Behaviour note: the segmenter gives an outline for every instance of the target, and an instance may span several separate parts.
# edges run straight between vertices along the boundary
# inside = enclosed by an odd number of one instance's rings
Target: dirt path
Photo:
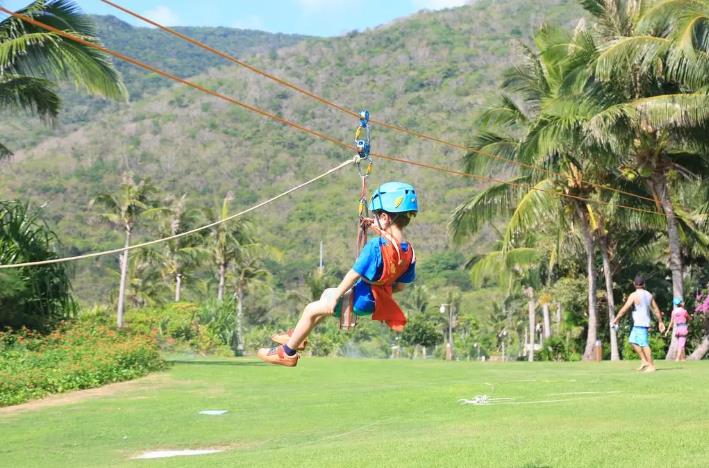
[[[174,382],[166,372],[149,375],[139,379],[107,385],[101,387],[90,389],[74,391],[62,394],[52,395],[42,399],[32,401],[22,404],[0,408],[0,416],[9,415],[27,411],[39,410],[45,408],[72,404],[95,398],[115,395],[138,390],[155,389],[165,387]]]

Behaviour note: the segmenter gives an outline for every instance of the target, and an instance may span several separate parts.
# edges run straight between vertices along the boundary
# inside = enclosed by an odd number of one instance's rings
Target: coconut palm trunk
[[[669,194],[665,172],[662,169],[654,171],[648,182],[651,190],[659,202],[665,216],[667,223],[667,232],[670,254],[669,263],[672,279],[673,295],[676,297],[683,297],[683,269],[679,233],[677,225],[677,220],[672,201]],[[668,360],[675,359],[677,351],[677,340],[673,333],[670,346],[665,358]]]
[[[709,351],[709,334],[705,334],[700,344],[688,357],[689,360],[701,360]]]
[[[578,218],[580,222],[587,259],[588,295],[588,326],[587,339],[583,357],[584,361],[593,359],[593,354],[595,343],[597,339],[597,310],[596,293],[597,289],[595,264],[594,260],[595,244],[587,218],[584,209],[576,203],[575,207]]]
[[[233,339],[233,349],[236,356],[244,356],[243,323],[243,304],[244,294],[243,287],[237,286],[234,296],[236,303],[235,325]]]
[[[218,286],[217,297],[218,301],[222,301],[224,296],[225,284],[227,265],[226,263],[219,263],[219,282]]]
[[[602,255],[603,265],[603,270],[605,282],[607,299],[608,311],[610,344],[611,346],[611,361],[616,361],[620,359],[619,355],[618,342],[615,330],[612,326],[612,323],[615,318],[615,308],[613,292],[613,284],[608,242],[608,238],[605,236],[601,236],[599,240]]]
[[[534,290],[531,286],[525,289],[525,294],[528,299],[528,312],[529,330],[528,334],[529,338],[529,344],[528,361],[533,363],[534,359],[534,347],[536,323],[535,306],[536,306],[534,298]]]
[[[117,327],[121,329],[124,325],[124,312],[126,288],[128,265],[129,248],[131,236],[131,227],[126,225],[126,232],[125,247],[123,252],[120,256],[120,278],[119,293],[117,309]]]
[[[176,274],[175,289],[175,302],[179,302],[181,298],[181,292],[182,276],[181,272]]]
[[[550,315],[549,304],[550,303],[546,302],[542,304],[543,322],[543,336],[545,340],[549,339],[552,334]]]

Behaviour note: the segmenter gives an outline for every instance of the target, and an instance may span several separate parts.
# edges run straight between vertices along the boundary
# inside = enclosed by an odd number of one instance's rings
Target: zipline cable
[[[275,196],[263,201],[244,210],[212,223],[205,225],[177,234],[171,236],[153,240],[120,248],[68,257],[38,261],[14,264],[0,265],[0,269],[5,269],[25,267],[67,262],[119,253],[161,243],[190,235],[203,230],[211,228],[247,214],[271,203],[287,195],[303,188],[353,163],[354,162],[350,159],[309,180],[291,188]]]
[[[351,116],[359,118],[359,113],[320,96],[297,85],[243,61],[229,54],[179,32],[173,29],[109,0],[101,0],[102,2],[127,14],[143,21],[191,44],[201,48],[277,83]],[[472,152],[484,157],[506,163],[544,172],[550,175],[561,176],[557,172],[535,165],[519,161],[510,160],[476,148],[459,144],[393,124],[375,119],[370,119],[371,123],[412,136],[441,144],[468,152]],[[614,192],[656,203],[656,199],[605,185],[583,180],[581,181],[595,188]]]
[[[0,11],[34,25],[55,33],[65,38],[96,49],[139,67],[149,70],[164,77],[194,88],[205,93],[242,107],[261,115],[351,150],[355,148],[334,138],[263,110],[176,76],[157,68],[125,55],[53,27],[25,15],[19,14],[0,6]],[[465,172],[377,153],[371,154],[382,159],[416,166],[445,173],[473,178],[484,181],[500,183],[512,186],[525,187],[531,190],[550,193],[554,195],[594,204],[611,205],[635,211],[657,215],[657,212],[621,204],[613,204],[605,201],[595,200],[551,190],[541,189],[528,184],[523,184]],[[119,248],[108,251],[58,259],[9,265],[0,265],[0,269],[47,264],[93,257],[122,252],[126,248]],[[267,201],[243,212],[238,215],[247,213],[303,186],[301,185]],[[138,248],[169,240],[175,237],[169,237],[131,246],[130,248]],[[321,175],[304,184],[305,185],[347,165],[348,160],[336,168]],[[195,230],[179,234],[176,237],[180,237],[195,232]],[[212,224],[197,229],[205,229],[217,224]]]

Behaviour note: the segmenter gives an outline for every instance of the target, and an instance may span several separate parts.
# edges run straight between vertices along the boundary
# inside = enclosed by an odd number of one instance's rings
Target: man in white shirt
[[[656,303],[652,294],[644,289],[645,285],[644,277],[637,275],[634,281],[635,292],[631,293],[626,302],[620,310],[613,322],[613,325],[617,325],[624,314],[634,305],[633,318],[633,328],[629,337],[629,341],[641,360],[641,365],[637,371],[654,372],[656,369],[653,362],[651,350],[649,344],[648,330],[650,326],[650,310],[651,308],[659,324],[659,329],[661,333],[665,331],[665,326],[662,319],[662,313]]]

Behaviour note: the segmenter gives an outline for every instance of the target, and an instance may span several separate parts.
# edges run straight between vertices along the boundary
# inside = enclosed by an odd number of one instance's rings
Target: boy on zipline
[[[319,320],[328,315],[339,315],[345,313],[349,303],[356,315],[372,315],[373,320],[383,321],[395,331],[402,331],[407,320],[403,312],[394,299],[392,293],[402,291],[407,283],[411,283],[415,278],[415,256],[413,248],[404,235],[405,228],[418,211],[417,196],[413,186],[399,182],[390,182],[382,185],[373,192],[368,209],[375,215],[369,227],[382,236],[373,238],[365,244],[352,268],[345,276],[338,287],[326,289],[318,301],[308,304],[294,329],[288,333],[277,334],[272,337],[277,346],[259,349],[257,356],[267,363],[292,367],[296,365],[300,356],[296,351],[304,349],[307,338]]]
[[[665,326],[662,319],[662,313],[657,304],[652,294],[645,289],[645,280],[641,275],[637,275],[634,281],[634,286],[636,290],[630,294],[626,302],[613,321],[613,325],[617,326],[623,315],[634,305],[633,318],[633,327],[629,337],[629,341],[641,360],[641,365],[637,371],[654,372],[656,369],[653,362],[651,350],[649,343],[650,311],[651,308],[659,324],[659,329],[661,333],[665,331]]]

